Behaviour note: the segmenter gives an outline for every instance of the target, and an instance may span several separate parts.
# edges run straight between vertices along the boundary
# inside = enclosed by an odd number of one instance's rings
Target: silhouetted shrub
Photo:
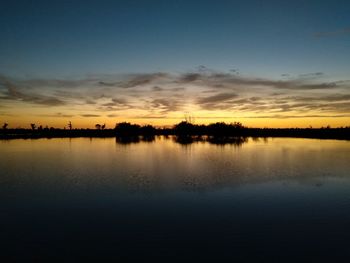
[[[186,135],[190,135],[194,134],[195,130],[195,125],[191,123],[184,121],[183,121],[178,124],[174,126],[174,130],[175,134],[182,136]]]
[[[142,135],[149,136],[154,136],[156,133],[156,129],[151,125],[145,125],[147,126],[143,126],[140,128],[140,132]]]
[[[117,123],[115,127],[115,131],[117,136],[136,136],[140,134],[140,125],[128,123],[129,122],[124,122],[120,123]]]

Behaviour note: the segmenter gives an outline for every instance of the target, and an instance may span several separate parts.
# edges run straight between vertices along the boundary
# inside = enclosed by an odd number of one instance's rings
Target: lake
[[[314,261],[333,261],[350,256],[349,244],[350,236],[350,141],[285,138],[254,139],[246,138],[226,142],[206,140],[188,141],[173,137],[160,136],[150,140],[117,140],[113,138],[92,138],[20,140],[0,140],[0,220],[1,258],[16,261],[60,260],[66,262],[91,259],[113,259],[124,261],[140,259],[170,261],[194,260],[199,261],[207,259],[220,262],[224,259],[246,261],[252,260],[274,262],[303,260]]]

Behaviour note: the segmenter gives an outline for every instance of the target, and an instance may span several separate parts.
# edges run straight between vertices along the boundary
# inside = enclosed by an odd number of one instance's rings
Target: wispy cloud
[[[324,76],[324,73],[322,72],[314,72],[312,73],[307,73],[299,74],[299,77],[302,78],[308,78],[312,77],[311,78]]]
[[[53,79],[16,79],[0,76],[0,100],[11,110],[11,102],[13,101],[45,107],[62,107],[57,109],[58,112],[73,112],[72,115],[84,117],[117,116],[148,118],[156,117],[161,118],[172,116],[178,116],[188,111],[209,111],[233,113],[237,116],[240,112],[245,113],[251,112],[261,116],[270,114],[287,116],[295,113],[326,114],[333,116],[343,115],[350,111],[350,81],[345,79],[327,81],[327,75],[322,72],[307,72],[293,76],[289,75],[281,76],[281,79],[272,79],[238,75],[234,72],[219,72],[202,67],[196,71],[173,74],[160,72],[146,74],[102,75],[89,76],[85,78],[61,80]],[[81,114],[82,110],[87,113]],[[56,117],[61,117],[57,113]]]
[[[188,83],[203,79],[203,75],[199,73],[186,73],[182,75],[176,80],[180,83]]]
[[[0,98],[0,99],[5,100],[13,100],[20,101],[37,104],[47,106],[56,106],[65,105],[64,101],[52,96],[47,96],[36,93],[25,93],[21,91],[13,84],[7,80],[2,77],[0,79],[0,85],[1,85],[5,88],[5,92],[3,92],[1,97]]]
[[[148,104],[148,109],[155,111],[155,110],[164,113],[168,112],[177,111],[180,109],[182,104],[180,99],[178,98],[158,98],[156,99],[152,99]]]
[[[70,118],[75,116],[72,114],[68,114],[57,112],[59,113],[51,114],[40,114],[39,116],[45,117],[62,118]]]
[[[93,117],[101,117],[101,115],[95,114],[81,114],[80,116],[88,118]]]
[[[159,92],[164,90],[164,89],[158,86],[154,86],[152,89],[152,91]]]
[[[350,114],[340,115],[320,115],[316,114],[292,115],[282,115],[274,114],[276,115],[272,115],[254,116],[240,116],[240,118],[244,118],[261,119],[272,119],[270,118],[282,119],[301,118],[339,118],[350,117]]]
[[[186,73],[179,76],[175,81],[182,84],[194,84],[205,86],[209,86],[215,88],[230,88],[240,86],[246,86],[255,87],[260,86],[271,87],[277,89],[305,90],[314,89],[327,89],[334,88],[340,85],[340,82],[312,82],[313,80],[318,78],[324,75],[324,73],[320,72],[300,74],[298,78],[296,78],[285,80],[275,80],[260,78],[254,78],[250,77],[238,76],[234,74],[228,73],[219,73],[214,73],[206,74],[198,73]]]
[[[202,97],[197,100],[197,104],[201,107],[205,109],[214,109],[227,108],[231,106],[227,104],[233,101],[232,100],[232,99],[238,97],[238,95],[234,93],[220,93],[210,96]]]
[[[137,74],[127,75],[125,80],[118,83],[117,84],[118,87],[127,88],[131,88],[139,86],[143,86],[149,84],[158,79],[167,78],[169,74],[160,72],[159,73],[143,74]]]
[[[214,103],[221,102],[225,101],[230,100],[233,98],[237,97],[239,95],[232,93],[220,93],[215,95],[201,98],[197,101],[199,104],[203,104]]]
[[[314,37],[318,38],[333,37],[341,36],[350,35],[350,27],[345,27],[347,28],[337,29],[339,30],[328,31],[318,32],[314,34]]]
[[[115,118],[121,116],[117,114],[107,114],[107,117],[111,118]]]

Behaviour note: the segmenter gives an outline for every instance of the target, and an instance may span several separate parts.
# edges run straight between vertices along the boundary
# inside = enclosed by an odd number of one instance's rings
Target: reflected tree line
[[[166,136],[172,136],[177,143],[186,144],[205,141],[210,143],[221,144],[229,143],[239,145],[247,141],[246,137],[260,137],[264,138],[271,137],[292,137],[309,138],[332,139],[350,139],[350,127],[331,128],[330,126],[319,128],[249,128],[244,126],[239,122],[229,123],[219,122],[206,125],[198,125],[187,121],[183,121],[170,128],[158,128],[151,125],[140,125],[127,122],[117,123],[114,128],[107,128],[105,124],[95,124],[95,129],[80,129],[74,128],[71,122],[63,129],[39,125],[38,127],[35,123],[30,123],[27,129],[23,128],[10,128],[8,123],[4,123],[0,132],[0,139],[23,138],[39,138],[70,137],[116,137],[118,143],[133,143],[141,141],[152,142],[156,136],[161,135]]]
[[[165,135],[163,138],[166,140],[171,140],[176,143],[183,145],[189,145],[193,143],[204,142],[217,145],[223,145],[230,144],[236,146],[240,146],[248,141],[248,137],[228,137],[222,138],[210,136],[188,136],[170,135]],[[130,144],[144,142],[150,143],[155,141],[157,136],[162,136],[160,135],[156,135],[154,136],[135,136],[129,137],[116,136],[116,143],[125,145]]]
[[[207,125],[196,125],[187,121],[183,121],[170,128],[157,129],[150,125],[142,126],[125,122],[117,124],[115,128],[116,134],[116,141],[123,144],[139,142],[141,141],[148,142],[154,141],[156,135],[164,135],[165,140],[166,139],[172,138],[174,142],[184,145],[190,144],[196,142],[208,142],[214,144],[232,144],[238,146],[248,141],[247,137],[241,135],[239,131],[241,131],[246,128],[241,123],[237,122],[230,124],[218,123]]]

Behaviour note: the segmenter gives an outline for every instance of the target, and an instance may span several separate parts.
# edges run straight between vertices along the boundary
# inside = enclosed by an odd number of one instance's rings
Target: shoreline
[[[350,128],[301,128],[274,129],[244,128],[238,130],[230,131],[219,130],[210,132],[206,131],[180,131],[173,129],[155,129],[151,131],[144,132],[140,131],[125,131],[121,132],[114,129],[99,130],[85,129],[63,130],[65,129],[43,130],[15,129],[0,130],[0,140],[22,139],[61,138],[114,138],[123,138],[142,137],[149,138],[157,136],[174,136],[178,138],[192,138],[209,137],[223,140],[233,138],[241,137],[245,138],[249,137],[256,138],[272,138],[277,137],[320,139],[350,140]]]

